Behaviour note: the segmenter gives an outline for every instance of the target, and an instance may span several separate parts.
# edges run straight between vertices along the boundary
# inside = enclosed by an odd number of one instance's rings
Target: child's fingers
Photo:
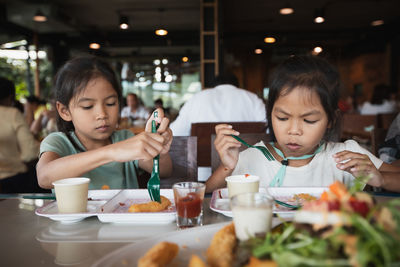
[[[335,162],[340,163],[344,161],[347,161],[354,158],[368,158],[368,156],[367,155],[355,152],[353,152],[345,150],[337,153],[333,155]]]
[[[158,109],[154,110],[149,118],[146,123],[145,130],[147,132],[151,132],[152,119],[153,120],[155,120],[157,125],[159,125],[164,117],[164,112],[162,108],[156,108]],[[155,112],[157,112],[157,117],[155,117]]]
[[[157,131],[158,133],[162,133],[166,131],[168,128],[169,123],[169,119],[165,117],[166,118],[162,118],[161,123],[160,121],[159,127]]]
[[[220,124],[215,127],[216,133],[218,135],[222,135],[222,134],[227,135],[234,134],[232,135],[237,135],[241,134],[237,131],[233,129],[232,125],[226,124]]]

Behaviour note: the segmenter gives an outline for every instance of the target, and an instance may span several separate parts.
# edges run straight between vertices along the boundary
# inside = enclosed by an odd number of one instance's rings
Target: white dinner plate
[[[55,201],[50,202],[44,206],[36,209],[35,213],[40,216],[47,217],[53,220],[62,222],[63,223],[73,223],[78,222],[84,219],[92,216],[96,216],[99,211],[100,211],[102,206],[110,199],[119,193],[122,190],[88,190],[88,197],[87,212],[81,213],[58,213],[57,202]]]
[[[160,194],[170,200],[172,204],[168,209],[160,212],[148,212],[132,213],[128,211],[129,207],[133,204],[149,202],[151,200],[147,189],[131,189],[127,190],[123,190],[105,204],[97,215],[100,221],[104,222],[123,223],[152,224],[167,224],[175,221],[176,213],[174,202],[173,189],[161,189]]]
[[[289,203],[295,204],[291,200],[295,194],[306,193],[318,198],[323,192],[329,189],[326,187],[270,187],[266,189],[260,187],[260,192],[268,192],[273,198]],[[222,214],[229,217],[233,216],[231,211],[227,188],[221,188],[213,191],[212,198],[210,202],[210,209],[214,211]],[[278,215],[284,217],[290,217],[294,216],[295,211],[278,205],[274,205],[273,212]]]
[[[172,189],[161,189],[160,193],[171,201],[172,205],[167,210],[159,212],[150,212],[132,213],[128,211],[131,204],[142,203],[151,201],[147,189],[127,189],[125,190],[89,190],[89,197],[87,209],[89,211],[82,213],[73,213],[67,214],[59,213],[58,210],[56,201],[49,202],[48,204],[36,210],[36,215],[47,217],[53,220],[62,222],[63,223],[75,223],[92,216],[97,216],[101,222],[121,223],[152,224],[166,224],[174,222],[176,214]]]
[[[153,238],[142,240],[141,242],[128,245],[114,251],[106,255],[93,264],[92,267],[100,267],[137,266],[138,259],[144,255],[151,247],[160,242],[166,241],[175,243],[179,245],[179,252],[177,256],[169,266],[188,266],[188,263],[192,254],[196,254],[204,259],[204,255],[209,245],[214,234],[224,226],[231,222],[223,222],[225,223],[220,223],[181,230],[160,235]]]

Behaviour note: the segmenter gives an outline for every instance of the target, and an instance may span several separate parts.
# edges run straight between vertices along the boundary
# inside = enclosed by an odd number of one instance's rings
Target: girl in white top
[[[230,125],[222,124],[216,126],[216,138],[214,143],[221,159],[221,164],[208,180],[206,184],[208,193],[225,185],[225,177],[237,174],[250,174],[260,176],[260,187],[275,186],[327,186],[338,180],[350,186],[355,177],[370,176],[368,183],[373,186],[383,186],[384,180],[382,172],[399,171],[396,167],[386,164],[352,140],[343,143],[331,142],[337,134],[340,123],[338,110],[339,90],[340,85],[338,72],[326,61],[320,58],[311,56],[301,57],[294,56],[289,58],[278,67],[272,80],[270,87],[267,111],[270,132],[273,142],[267,144],[260,141],[257,145],[266,146],[276,160],[270,161],[257,149],[250,148],[239,154],[240,143],[230,135],[240,135]]]

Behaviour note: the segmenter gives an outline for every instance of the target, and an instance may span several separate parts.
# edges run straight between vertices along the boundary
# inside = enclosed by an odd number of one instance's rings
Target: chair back
[[[383,129],[388,130],[393,121],[399,113],[395,112],[397,113],[378,114],[378,127]]]
[[[211,141],[211,135],[215,133],[215,126],[223,123],[232,125],[234,129],[242,133],[265,133],[267,126],[266,122],[205,122],[201,123],[193,123],[191,126],[191,136],[197,136],[197,166],[207,167],[211,166],[211,150],[213,145]]]
[[[354,137],[354,136],[362,138],[367,138],[368,140],[371,136],[372,130],[378,126],[378,115],[370,115],[350,114],[343,114],[342,124],[341,139],[349,139]]]
[[[171,176],[167,178],[160,178],[162,188],[171,188],[174,183],[184,181],[197,181],[197,137],[193,136],[174,136],[170,149],[169,153],[172,161],[173,167],[173,171]]]
[[[245,134],[240,134],[240,137],[249,144],[253,145],[257,143],[262,140],[265,143],[269,142],[271,139],[270,135],[266,133],[243,133]],[[220,164],[220,158],[216,149],[214,145],[214,141],[217,135],[213,134],[211,138],[212,138],[211,160],[212,173],[213,172],[217,169]],[[246,149],[247,149],[247,147],[243,145],[239,148],[240,152]]]

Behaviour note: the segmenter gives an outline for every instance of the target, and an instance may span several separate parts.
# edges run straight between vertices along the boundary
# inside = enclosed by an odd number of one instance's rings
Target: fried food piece
[[[249,263],[244,267],[276,267],[278,266],[274,261],[270,260],[261,260],[257,258],[252,256],[251,258],[250,256],[250,260]]]
[[[167,209],[171,204],[170,200],[167,198],[163,196],[161,196],[161,203],[160,203],[156,201],[151,201],[146,203],[134,204],[130,206],[128,211],[131,212],[158,212]]]
[[[138,267],[162,267],[166,265],[172,261],[176,256],[177,255],[179,250],[179,246],[177,244],[168,242],[162,242],[157,244],[147,251],[147,253],[142,257],[138,260]]]
[[[207,266],[200,257],[196,255],[192,255],[189,263],[188,267],[207,267]]]
[[[215,234],[207,251],[207,261],[210,267],[228,267],[232,266],[233,260],[234,258],[233,251],[236,245],[236,237],[233,222],[220,230]]]

